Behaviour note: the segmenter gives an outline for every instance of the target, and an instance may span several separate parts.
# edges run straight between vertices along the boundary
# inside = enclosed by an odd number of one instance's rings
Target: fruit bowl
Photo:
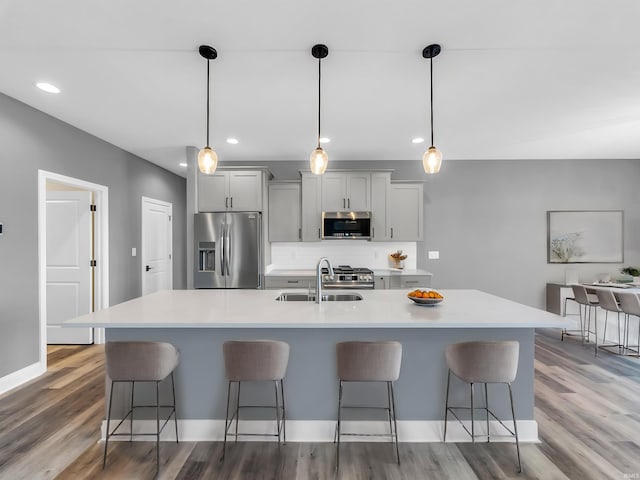
[[[422,306],[433,306],[438,304],[442,302],[444,298],[440,293],[435,290],[431,289],[423,290],[417,289],[419,290],[414,290],[408,293],[406,296],[416,304]]]

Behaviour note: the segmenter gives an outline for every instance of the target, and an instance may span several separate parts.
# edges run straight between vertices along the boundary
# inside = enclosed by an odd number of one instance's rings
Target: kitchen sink
[[[358,301],[364,299],[361,295],[356,293],[352,294],[338,293],[335,294],[331,293],[322,295],[322,301]],[[275,299],[278,301],[316,301],[315,294],[297,293],[282,293]]]

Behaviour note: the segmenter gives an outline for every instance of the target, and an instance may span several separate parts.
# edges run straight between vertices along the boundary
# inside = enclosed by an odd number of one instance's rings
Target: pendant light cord
[[[206,96],[207,100],[206,113],[206,146],[209,147],[210,145],[209,141],[210,121],[210,60],[207,60],[207,92]]]
[[[321,58],[318,58],[318,129],[317,144],[317,148],[320,149],[321,121]]]
[[[431,57],[430,60],[430,115],[431,137],[431,146],[434,146],[433,119],[433,70],[432,65],[433,57]]]

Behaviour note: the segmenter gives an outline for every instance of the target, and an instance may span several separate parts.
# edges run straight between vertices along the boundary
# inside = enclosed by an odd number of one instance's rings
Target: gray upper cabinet
[[[419,241],[423,239],[423,183],[391,183],[388,196],[387,207],[387,224],[389,228],[389,240],[394,241]]]
[[[371,174],[371,209],[372,215],[371,219],[372,225],[371,237],[372,241],[385,241],[389,240],[389,229],[387,223],[387,205],[390,186],[390,172],[383,172],[381,173],[375,172]]]
[[[322,177],[322,211],[371,211],[371,174],[368,172],[327,172]]]
[[[219,171],[210,175],[198,173],[198,211],[203,212],[230,211],[262,211],[262,171]]]
[[[302,180],[302,194],[302,241],[321,241],[321,192],[322,194],[321,184],[322,176],[316,175],[311,173],[301,172]]]
[[[271,182],[269,185],[269,214],[268,216],[269,242],[296,242],[302,239],[301,227],[301,186],[300,182]]]

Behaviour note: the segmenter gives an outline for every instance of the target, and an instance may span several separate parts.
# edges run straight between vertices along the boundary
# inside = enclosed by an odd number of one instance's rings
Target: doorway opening
[[[38,170],[38,223],[40,362],[46,370],[48,335],[60,335],[57,339],[51,338],[54,343],[66,343],[64,335],[83,335],[80,330],[73,332],[69,329],[52,330],[48,317],[52,316],[57,321],[86,312],[69,304],[76,299],[88,311],[99,310],[109,305],[108,212],[108,187],[55,173]],[[92,329],[91,340],[95,343],[104,343],[104,329]],[[65,250],[56,246],[55,241],[65,240]],[[78,213],[81,204],[89,213],[82,215]],[[91,343],[84,341],[76,342],[71,338],[67,343]],[[83,282],[77,280],[82,276]]]

